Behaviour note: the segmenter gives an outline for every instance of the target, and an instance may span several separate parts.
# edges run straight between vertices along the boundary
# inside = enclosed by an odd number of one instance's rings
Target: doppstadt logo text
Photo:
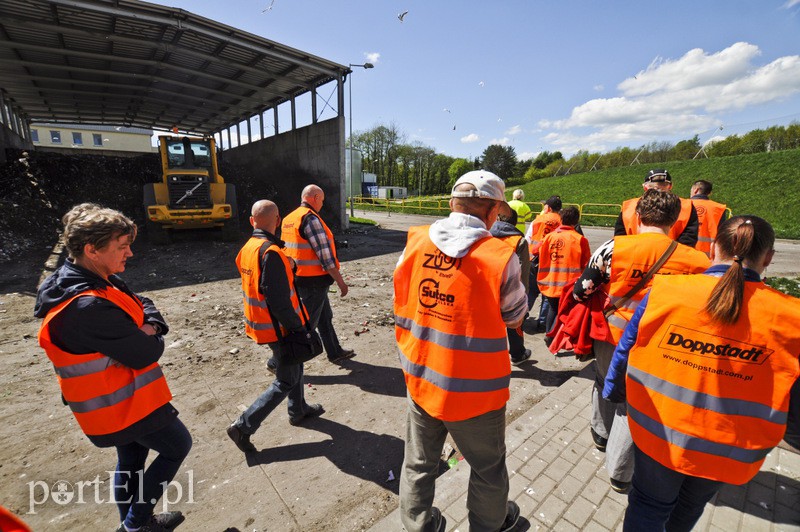
[[[425,279],[420,282],[419,289],[419,301],[422,306],[426,308],[432,308],[438,305],[451,306],[455,303],[455,296],[440,291],[440,283],[432,279]]]
[[[773,351],[760,346],[753,345],[722,337],[712,335],[680,326],[670,325],[665,334],[660,341],[659,347],[681,353],[716,359],[727,358],[745,363],[761,365],[769,358]]]

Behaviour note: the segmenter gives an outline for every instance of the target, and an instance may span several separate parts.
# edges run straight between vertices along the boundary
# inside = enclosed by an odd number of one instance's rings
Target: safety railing
[[[366,196],[353,197],[354,207],[365,210],[396,212],[411,214],[421,214],[446,216],[450,212],[449,203],[449,196],[435,197],[398,199],[378,198]],[[621,204],[589,203],[577,204],[564,202],[563,206],[576,206],[581,214],[581,224],[589,226],[613,226],[621,211]],[[527,204],[535,214],[541,209],[541,204],[537,202],[528,202]],[[733,214],[728,207],[727,212],[729,217]]]

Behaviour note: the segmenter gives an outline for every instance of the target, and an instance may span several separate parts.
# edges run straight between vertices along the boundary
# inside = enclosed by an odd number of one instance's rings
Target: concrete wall
[[[277,198],[267,198],[276,202],[283,217],[299,205],[302,189],[309,184],[317,184],[325,191],[326,199],[321,214],[324,220],[334,232],[338,232],[349,223],[345,207],[344,117],[337,117],[247,144],[221,152],[221,158],[225,161],[238,166],[256,177],[255,182],[262,181],[277,191]],[[248,210],[249,206],[239,205]]]

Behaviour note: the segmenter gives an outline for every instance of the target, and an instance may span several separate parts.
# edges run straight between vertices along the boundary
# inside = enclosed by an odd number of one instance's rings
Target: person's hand
[[[147,323],[138,328],[147,335],[156,335],[158,334],[158,330],[154,325]]]
[[[349,289],[348,285],[343,280],[339,281],[337,281],[337,285],[339,289],[340,293],[340,297],[344,297],[348,294]]]

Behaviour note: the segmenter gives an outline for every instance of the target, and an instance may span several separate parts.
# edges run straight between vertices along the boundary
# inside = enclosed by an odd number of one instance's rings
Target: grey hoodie
[[[479,240],[492,236],[483,221],[476,217],[467,214],[452,212],[448,218],[435,221],[429,228],[429,236],[434,245],[446,255],[453,258],[460,258],[466,255],[470,248]],[[502,319],[507,325],[517,323],[527,312],[527,297],[524,287],[520,281],[521,275],[519,258],[514,254],[509,260],[504,269],[500,293],[500,307]],[[398,261],[402,261],[403,254]]]

